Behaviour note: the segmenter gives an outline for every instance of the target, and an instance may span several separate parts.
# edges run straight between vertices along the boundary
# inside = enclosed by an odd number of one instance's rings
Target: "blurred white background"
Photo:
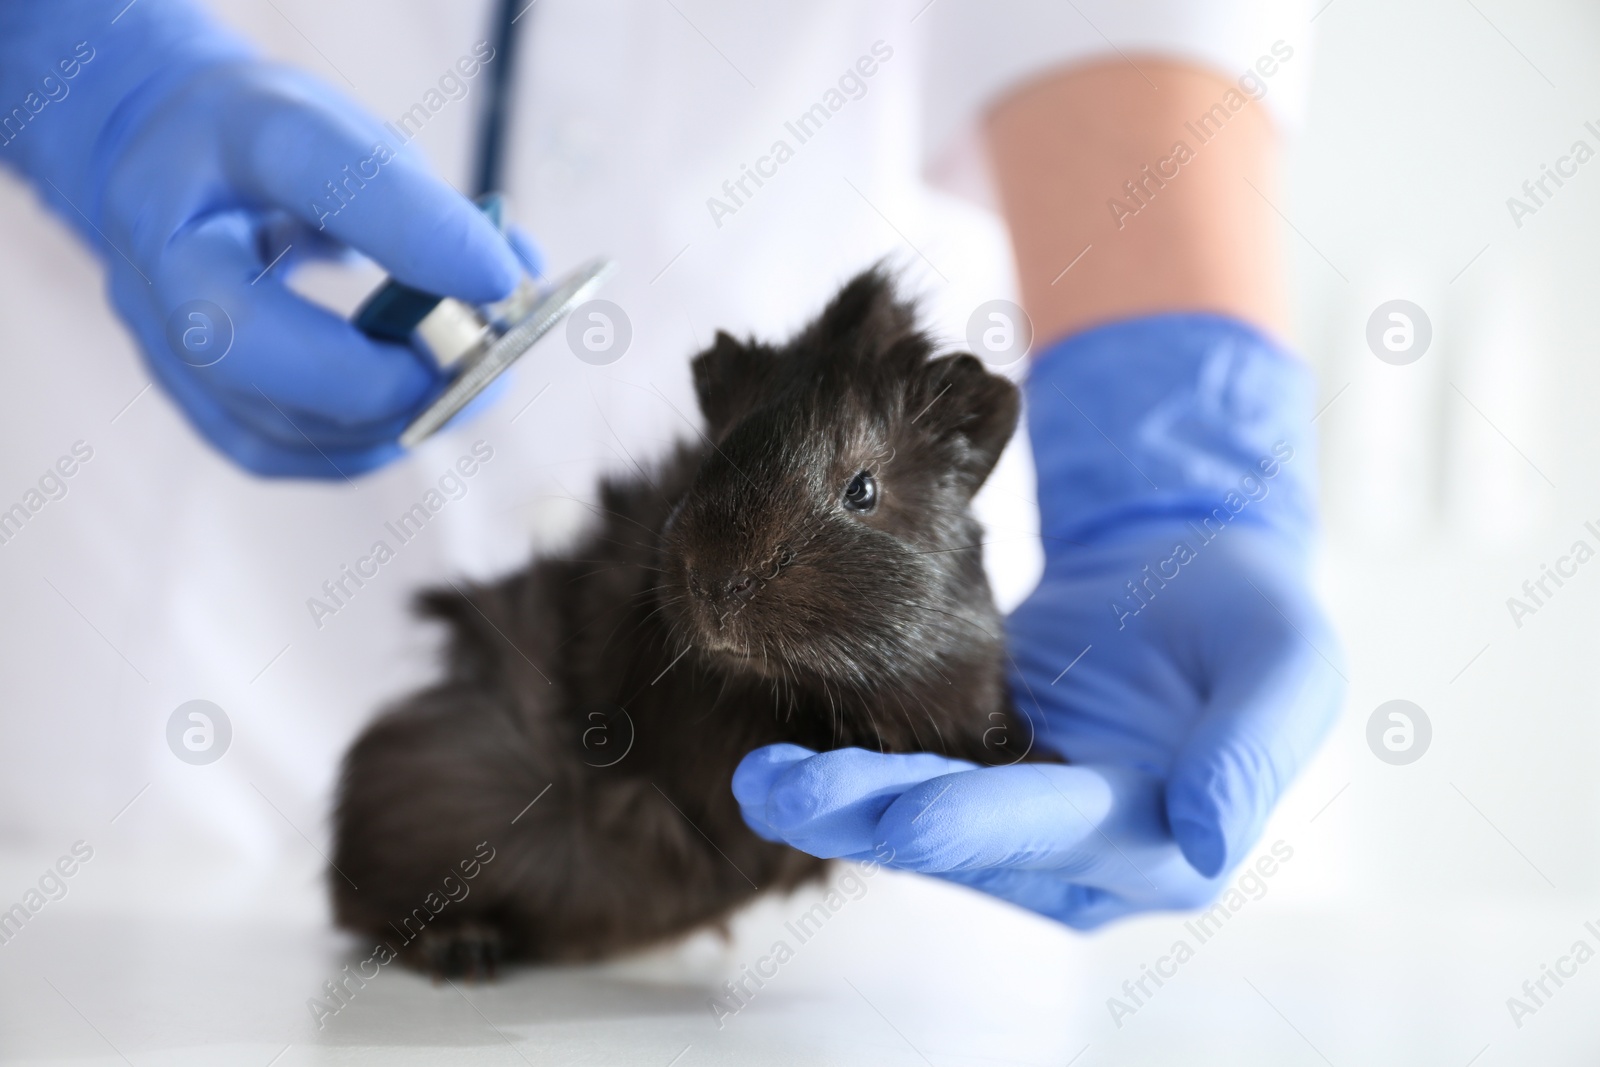
[[[0,652],[8,678],[52,676],[2,714],[13,774],[0,818],[0,906],[11,903],[80,836],[97,854],[13,944],[0,946],[0,1056],[5,1062],[260,1063],[434,1062],[1079,1064],[1579,1065],[1600,1062],[1600,962],[1589,962],[1520,1021],[1506,1003],[1581,940],[1600,952],[1600,733],[1595,726],[1600,565],[1584,567],[1518,627],[1506,603],[1597,524],[1600,372],[1593,314],[1600,285],[1600,160],[1588,163],[1518,228],[1505,203],[1581,138],[1600,150],[1600,10],[1577,0],[1333,0],[1315,14],[1315,73],[1306,127],[1293,143],[1282,211],[1302,347],[1319,372],[1326,546],[1318,579],[1348,652],[1349,700],[1322,754],[1288,796],[1263,838],[1294,850],[1264,890],[1133,1014],[1116,1019],[1107,1004],[1184,934],[1185,917],[1148,917],[1085,938],[959,890],[905,876],[880,874],[745,1011],[718,1030],[705,1004],[708,990],[758,956],[813,897],[766,902],[743,919],[730,946],[701,938],[681,951],[604,968],[529,972],[491,989],[454,990],[388,970],[321,1031],[304,1006],[350,957],[327,925],[320,887],[330,761],[366,711],[328,722],[286,704],[316,700],[291,656],[259,687],[216,692],[156,679],[159,694],[101,707],[120,664],[34,577],[46,569],[75,596],[70,545],[0,559],[9,611]],[[109,313],[87,305],[79,323],[27,323],[9,369],[8,419],[66,404],[73,374],[50,368],[60,343],[128,349]],[[940,201],[912,237],[936,262],[973,261],[934,305],[949,336],[1003,265],[994,223],[971,209]],[[96,270],[8,180],[0,220],[52,251],[49,262],[0,262],[0,323],[27,322],[36,286],[79,285],[90,305]],[[203,694],[237,709],[238,753],[200,774],[167,758],[158,734],[173,704]],[[1412,300],[1432,320],[1432,346],[1408,366],[1380,362],[1365,342],[1368,316],[1391,299]],[[1427,753],[1404,767],[1381,762],[1367,744],[1368,717],[1392,698],[1416,702],[1433,725]],[[120,494],[114,448],[73,489],[111,525],[195,502],[179,484],[164,501]],[[195,664],[196,678],[250,677],[285,641],[271,620],[215,603],[195,607],[194,626],[239,625],[260,638],[252,664]],[[392,693],[428,673],[423,636],[405,665],[353,655],[331,635],[316,652]],[[25,486],[71,437],[10,434],[0,464],[6,486]],[[468,125],[430,130],[429,153],[459,176]],[[290,523],[322,506],[306,496],[264,495],[258,521]],[[420,558],[362,609],[397,612],[409,585],[433,576]],[[362,54],[354,14],[339,59],[356,72],[387,60]],[[147,828],[167,818],[211,826],[214,834],[165,839]],[[317,71],[319,55],[278,28],[279,52]],[[156,777],[126,770],[124,754],[151,751],[163,762]],[[1026,489],[1026,464],[1017,456],[993,496]],[[240,23],[267,33],[271,10],[237,4]],[[1025,552],[1002,581],[1014,598],[1032,566]],[[100,625],[138,645],[137,613]],[[251,720],[278,719],[269,745],[251,747]],[[298,23],[342,17],[284,1]],[[130,363],[116,391],[131,398],[143,380]],[[775,334],[788,323],[735,323]]]

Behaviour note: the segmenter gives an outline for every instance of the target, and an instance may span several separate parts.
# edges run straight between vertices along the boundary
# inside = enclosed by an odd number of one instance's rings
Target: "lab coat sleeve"
[[[1283,131],[1292,132],[1302,123],[1310,71],[1313,17],[1324,0],[1032,0],[936,0],[917,17],[925,35],[922,134],[924,171],[934,184],[984,202],[993,202],[981,149],[981,125],[985,112],[1010,90],[1063,67],[1101,62],[1125,63],[1138,70],[1142,58],[1161,57],[1214,70],[1260,102]]]

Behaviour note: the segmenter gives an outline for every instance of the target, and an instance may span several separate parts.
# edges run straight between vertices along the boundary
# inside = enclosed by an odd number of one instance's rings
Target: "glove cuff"
[[[1029,429],[1038,479],[1041,533],[1048,558],[1077,545],[1127,540],[1147,534],[1149,523],[1186,522],[1208,533],[1242,522],[1276,529],[1300,550],[1307,548],[1315,518],[1315,440],[1311,417],[1316,384],[1310,371],[1262,332],[1241,321],[1212,313],[1175,313],[1130,319],[1086,331],[1059,341],[1037,357],[1026,387]]]

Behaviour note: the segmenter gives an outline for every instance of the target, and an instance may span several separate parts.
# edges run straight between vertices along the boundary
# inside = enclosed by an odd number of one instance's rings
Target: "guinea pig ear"
[[[718,331],[713,345],[692,360],[692,375],[699,405],[706,422],[709,436],[720,439],[735,422],[752,408],[763,384],[772,370],[773,355],[762,346],[739,341],[723,331]]]
[[[970,493],[976,491],[986,480],[1016,428],[1020,412],[1020,392],[1011,381],[989,372],[979,359],[964,352],[927,361],[909,406],[912,411],[922,411],[913,421],[952,445],[958,474]]]

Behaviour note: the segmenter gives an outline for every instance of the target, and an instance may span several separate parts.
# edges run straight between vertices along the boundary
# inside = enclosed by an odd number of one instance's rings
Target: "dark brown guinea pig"
[[[336,814],[333,896],[339,924],[382,941],[405,961],[438,974],[489,973],[500,960],[587,960],[651,945],[722,920],[760,891],[791,888],[824,872],[826,862],[756,836],[743,822],[729,784],[741,757],[760,746],[785,741],[820,750],[853,745],[888,752],[931,751],[993,765],[1026,758],[1033,739],[1027,718],[1014,713],[1005,682],[1001,628],[982,566],[980,532],[969,502],[992,469],[1018,421],[1018,390],[966,353],[932,358],[933,348],[880,270],[858,275],[801,334],[783,347],[737,341],[723,333],[692,365],[707,434],[651,472],[602,484],[599,524],[572,549],[487,586],[427,593],[421,604],[451,630],[445,678],[387,711],[356,742],[345,759]]]

